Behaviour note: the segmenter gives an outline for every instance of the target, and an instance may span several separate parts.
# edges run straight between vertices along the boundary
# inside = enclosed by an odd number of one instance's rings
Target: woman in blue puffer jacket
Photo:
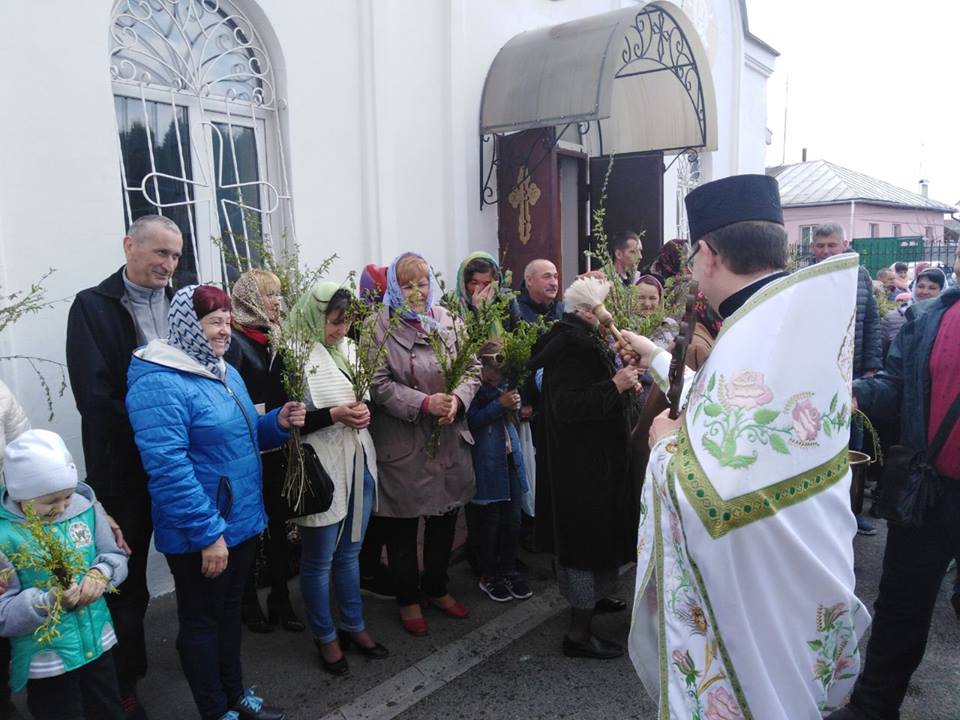
[[[181,664],[203,719],[240,718],[284,719],[284,712],[264,706],[261,699],[242,686],[240,655],[242,591],[253,560],[257,538],[267,523],[262,496],[260,451],[279,446],[287,438],[290,427],[303,425],[306,410],[302,403],[292,403],[259,417],[238,372],[222,360],[230,340],[230,300],[227,294],[214,286],[188,286],[175,293],[169,309],[169,340],[155,340],[135,352],[129,368],[126,403],[135,439],[148,475],[157,550],[164,553],[175,581],[179,623],[177,643]]]

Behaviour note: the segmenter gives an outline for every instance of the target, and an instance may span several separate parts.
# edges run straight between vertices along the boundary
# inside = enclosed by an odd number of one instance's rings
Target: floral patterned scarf
[[[278,326],[271,321],[264,306],[262,294],[254,276],[245,273],[236,280],[231,293],[232,313],[232,322],[235,327],[244,328],[253,328],[267,333],[268,336],[274,336]]]

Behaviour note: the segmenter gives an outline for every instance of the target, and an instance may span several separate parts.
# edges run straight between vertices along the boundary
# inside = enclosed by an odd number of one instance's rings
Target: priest
[[[791,274],[786,272],[787,246],[777,182],[768,176],[744,175],[707,183],[686,196],[692,246],[688,265],[702,292],[725,319],[711,354],[696,375],[688,372],[678,421],[659,416],[651,430],[651,452],[642,498],[636,591],[629,647],[631,658],[648,692],[659,701],[659,718],[719,720],[812,720],[843,703],[859,670],[858,641],[869,624],[869,615],[854,593],[853,539],[857,526],[850,508],[848,450],[851,409],[851,378],[858,257],[843,254]],[[641,336],[623,333],[640,366],[647,366],[665,391],[672,356]]]

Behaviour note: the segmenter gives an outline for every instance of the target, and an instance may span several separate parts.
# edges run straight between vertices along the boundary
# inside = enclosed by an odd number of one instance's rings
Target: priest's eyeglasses
[[[685,264],[688,271],[692,271],[693,263],[694,258],[701,249],[702,245],[700,244],[706,245],[714,255],[718,255],[716,249],[705,239],[701,238],[696,244],[696,245],[686,260]]]

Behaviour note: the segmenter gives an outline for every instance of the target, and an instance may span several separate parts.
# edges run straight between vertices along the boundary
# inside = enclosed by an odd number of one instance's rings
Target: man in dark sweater
[[[150,214],[133,222],[122,242],[127,264],[97,286],[78,292],[68,316],[66,354],[70,381],[82,422],[82,439],[88,484],[92,486],[105,509],[121,527],[131,551],[123,592],[107,596],[118,640],[114,655],[124,710],[128,718],[146,718],[136,696],[136,680],[145,675],[147,667],[143,622],[149,599],[146,578],[147,559],[153,527],[147,481],[125,407],[128,366],[134,349],[154,339],[167,337],[167,317],[172,290],[168,287],[182,252],[183,239],[179,228],[170,219]]]
[[[960,556],[960,429],[960,424],[954,425],[934,463],[940,482],[940,494],[921,528],[910,528],[890,523],[871,637],[867,649],[865,666],[853,692],[849,705],[829,716],[830,720],[896,720],[911,677],[923,658],[936,599],[950,560]],[[907,323],[892,343],[883,369],[874,376],[854,382],[854,394],[858,407],[874,419],[900,419],[901,445],[925,451],[936,435],[960,389],[960,293],[960,288],[951,288],[934,299],[915,305],[907,311]]]

